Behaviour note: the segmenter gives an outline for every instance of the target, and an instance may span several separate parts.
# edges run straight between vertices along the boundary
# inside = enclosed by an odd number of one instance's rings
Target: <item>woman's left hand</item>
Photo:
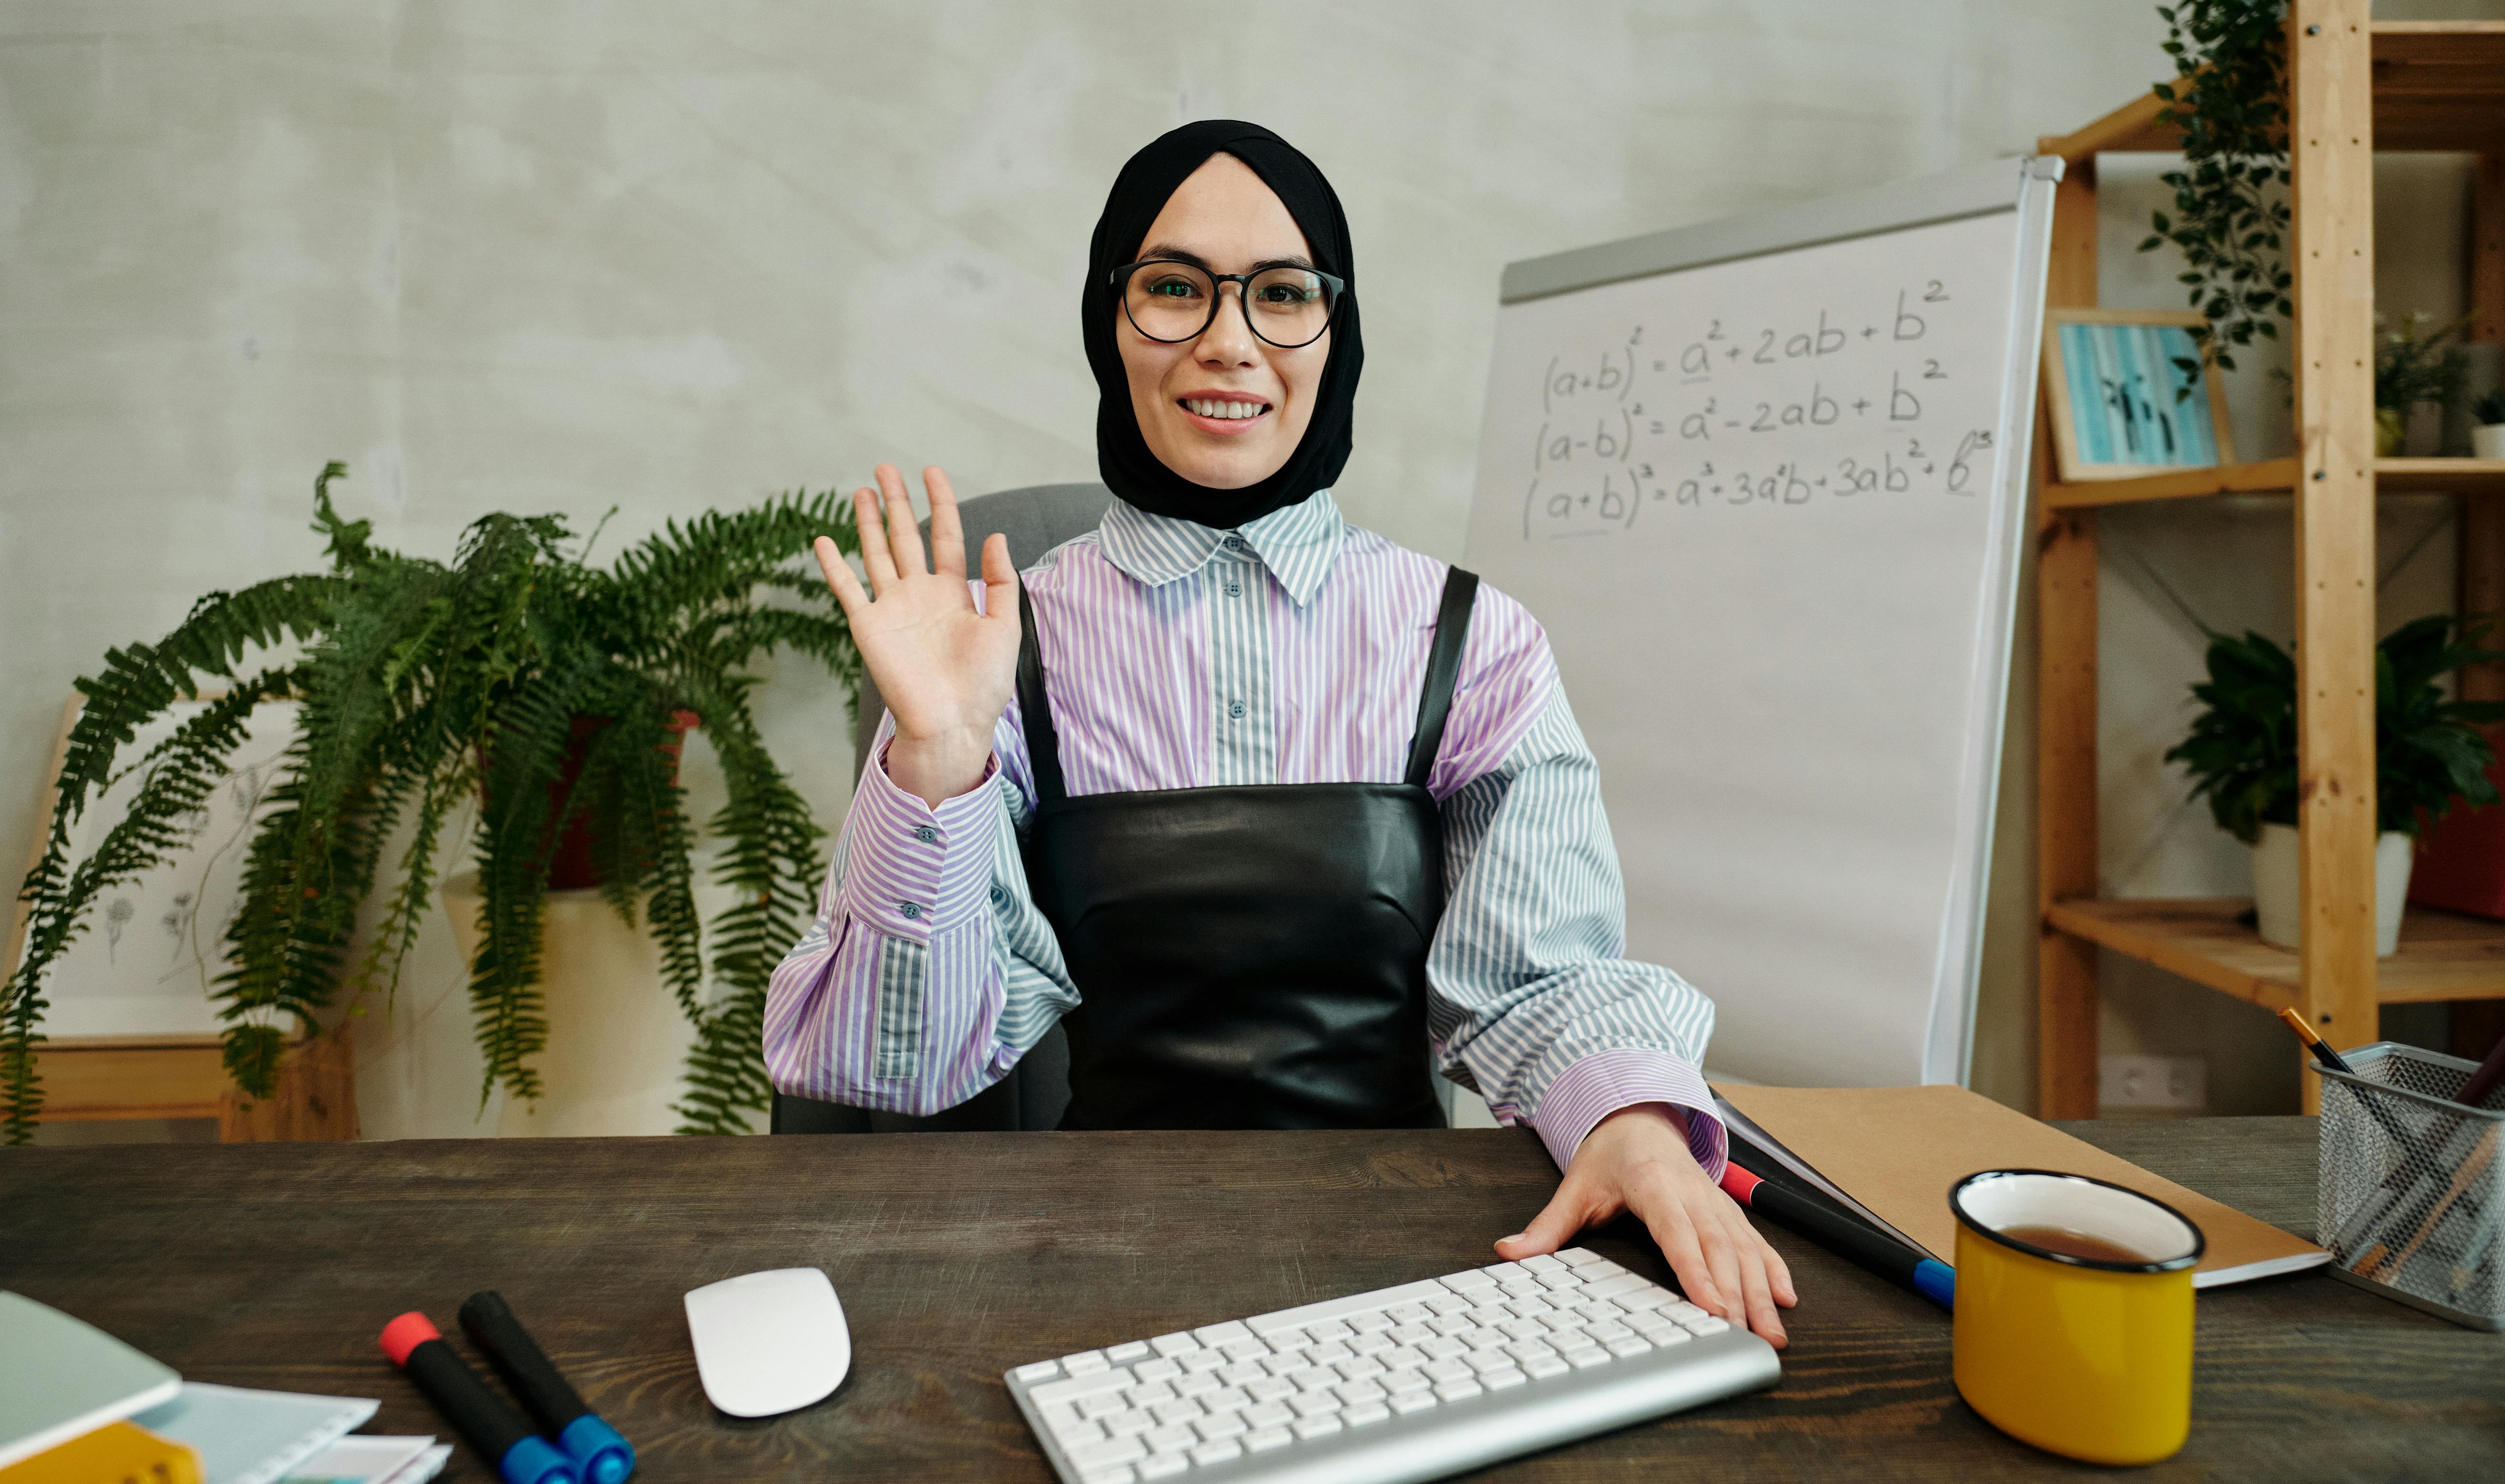
[[[1787,1268],[1732,1199],[1708,1179],[1691,1152],[1684,1133],[1665,1106],[1651,1103],[1622,1110],[1602,1120],[1581,1143],[1550,1202],[1524,1232],[1496,1243],[1498,1255],[1511,1261],[1559,1250],[1586,1228],[1631,1211],[1643,1221],[1690,1301],[1731,1323],[1744,1324],[1780,1350],[1787,1340],[1776,1309],[1793,1307],[1798,1299]]]

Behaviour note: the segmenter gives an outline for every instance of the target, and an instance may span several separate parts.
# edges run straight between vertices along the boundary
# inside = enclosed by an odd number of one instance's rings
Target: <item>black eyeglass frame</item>
[[[1272,264],[1244,274],[1217,274],[1200,264],[1175,258],[1143,260],[1111,269],[1110,283],[1127,320],[1141,336],[1158,343],[1183,344],[1206,335],[1217,316],[1223,300],[1222,286],[1231,282],[1238,286],[1238,301],[1249,331],[1265,343],[1281,349],[1300,349],[1315,343],[1334,326],[1342,303],[1354,294],[1344,278],[1302,264]],[[1127,279],[1140,268],[1160,265],[1190,268],[1213,280],[1211,310],[1202,325],[1186,336],[1169,338],[1152,335],[1138,324],[1127,301]],[[1332,297],[1323,326],[1305,341],[1290,346],[1273,339],[1261,332],[1249,311],[1250,281],[1261,274],[1289,268],[1311,274],[1323,281]]]

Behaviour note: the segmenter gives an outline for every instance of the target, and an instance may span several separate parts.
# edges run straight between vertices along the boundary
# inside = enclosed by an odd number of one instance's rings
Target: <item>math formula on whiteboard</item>
[[[1926,276],[1775,314],[1711,313],[1629,321],[1613,337],[1550,353],[1540,373],[1536,420],[1515,408],[1514,426],[1535,421],[1535,431],[1520,440],[1521,537],[1535,541],[1605,537],[1727,510],[1767,516],[1831,502],[1878,502],[1975,496],[1986,489],[1994,464],[1993,397],[2001,368],[1996,340],[1978,345],[1966,323],[2000,316],[1970,313],[1956,283]]]

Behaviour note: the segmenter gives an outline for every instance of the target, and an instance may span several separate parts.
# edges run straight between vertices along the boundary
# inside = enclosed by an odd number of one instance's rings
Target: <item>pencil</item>
[[[2276,1012],[2298,1036],[2321,1066],[2354,1077],[2354,1071],[2306,1021],[2303,1015],[2292,1007],[2282,1007]]]

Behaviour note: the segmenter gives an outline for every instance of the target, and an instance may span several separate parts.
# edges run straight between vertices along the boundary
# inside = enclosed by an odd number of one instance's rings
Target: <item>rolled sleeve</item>
[[[849,866],[841,887],[841,911],[887,936],[923,943],[987,910],[997,845],[999,758],[994,755],[976,786],[933,807],[895,784],[884,768],[892,723],[884,724],[869,766],[864,769],[852,808]]]
[[[1530,1120],[1562,1172],[1570,1162],[1581,1142],[1607,1115],[1631,1107],[1659,1103],[1677,1110],[1684,1117],[1689,1149],[1710,1180],[1719,1182],[1727,1160],[1727,1133],[1713,1108],[1711,1092],[1699,1069],[1674,1055],[1648,1048],[1622,1048],[1594,1053],[1577,1060],[1550,1083]]]

